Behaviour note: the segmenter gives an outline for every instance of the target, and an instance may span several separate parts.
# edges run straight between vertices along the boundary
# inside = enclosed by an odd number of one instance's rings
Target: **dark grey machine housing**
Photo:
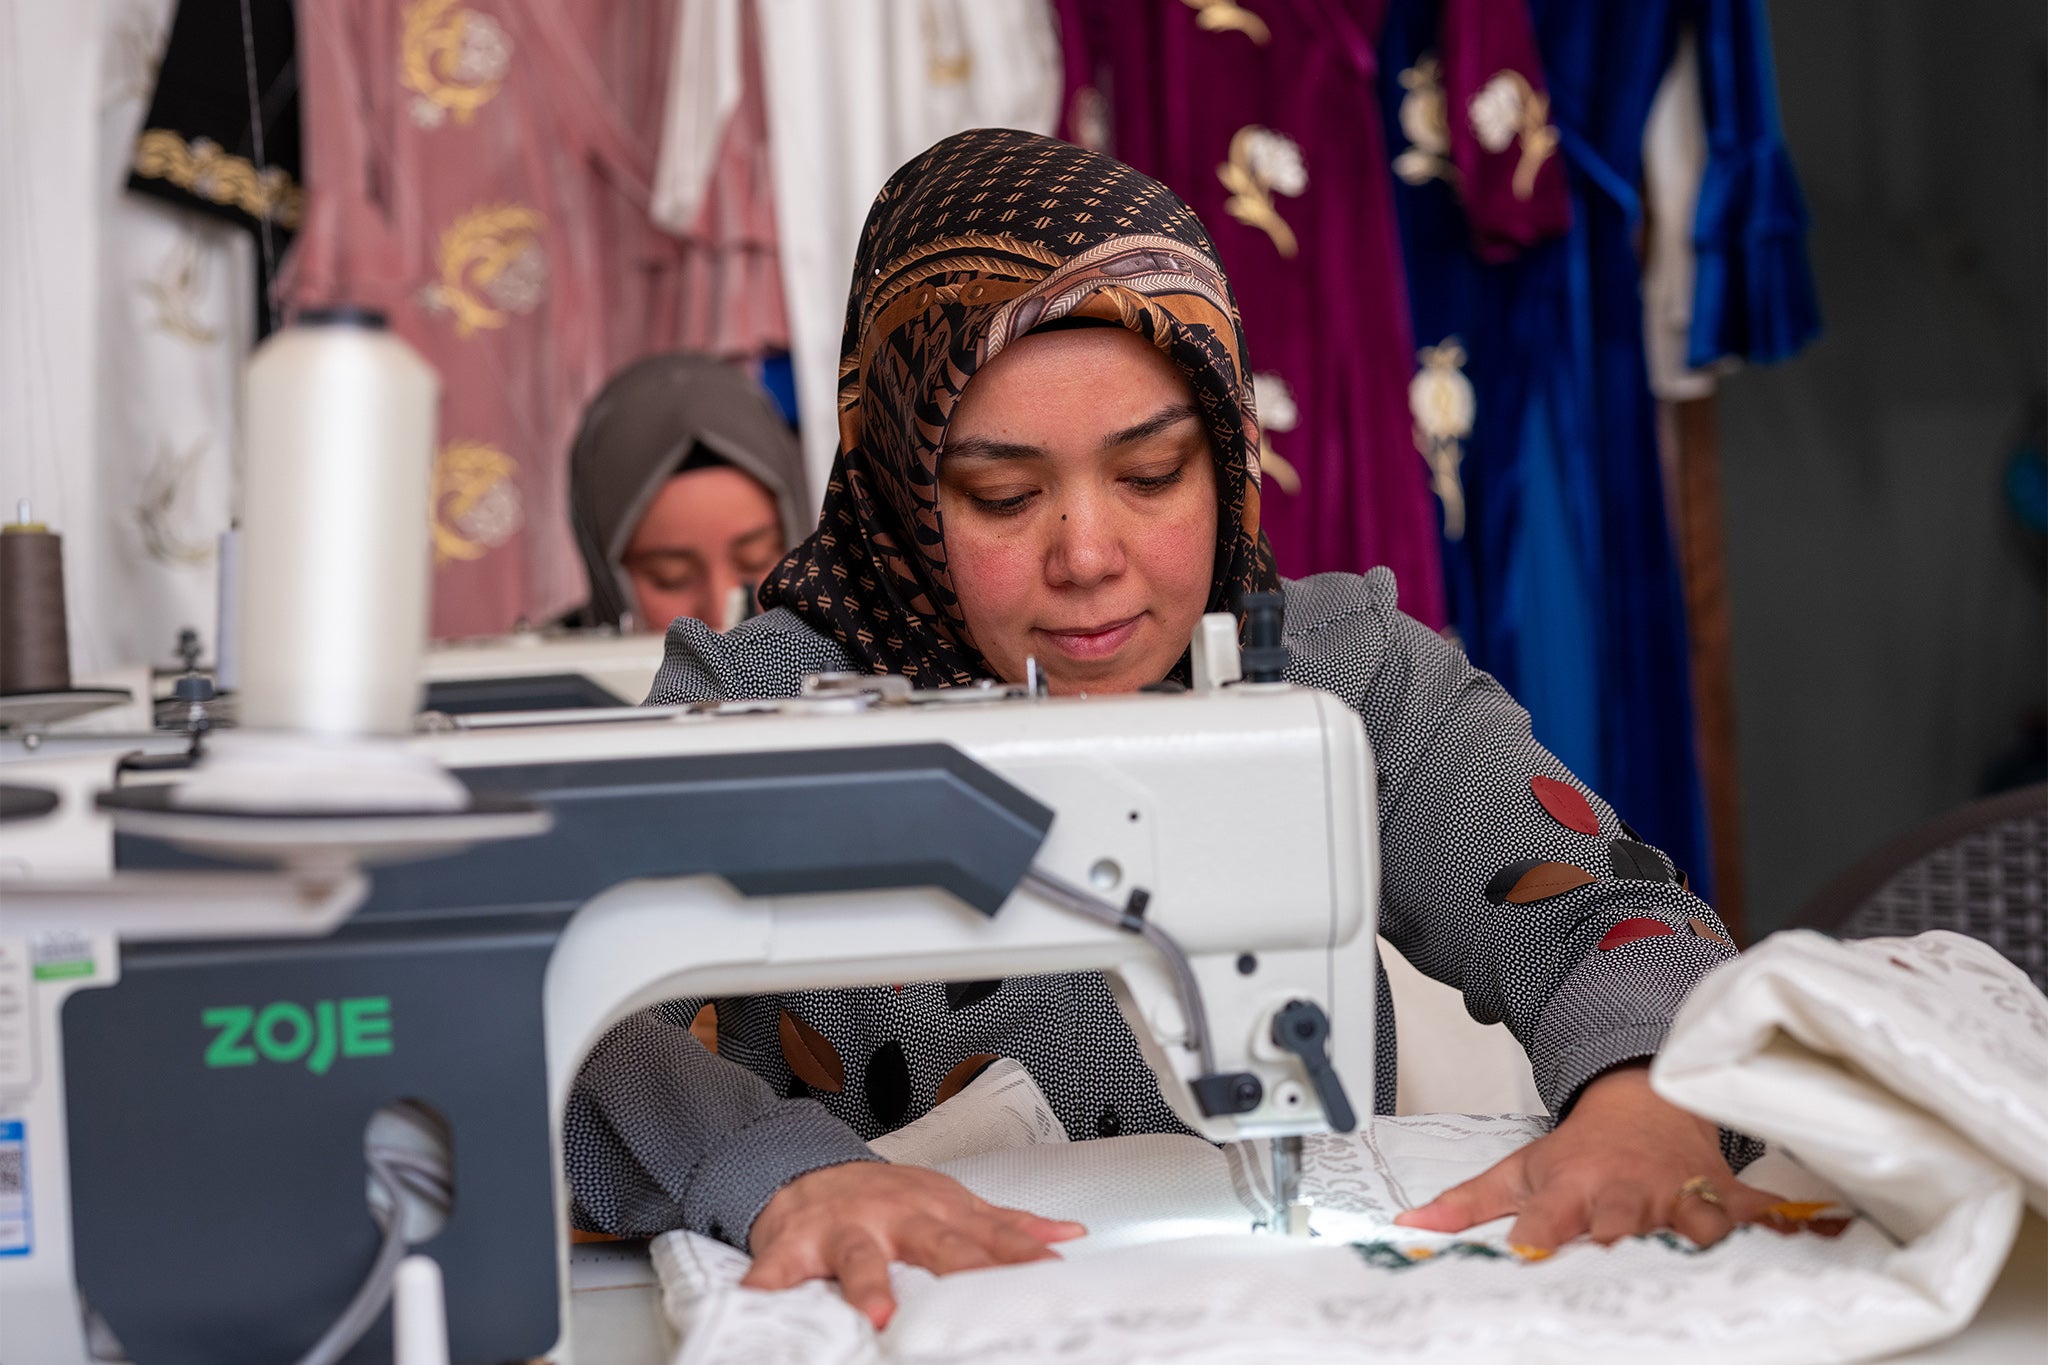
[[[69,998],[63,1021],[77,1283],[139,1365],[273,1365],[301,1354],[345,1305],[369,1269],[379,1236],[365,1201],[364,1129],[375,1109],[404,1097],[428,1103],[453,1129],[455,1209],[442,1231],[422,1247],[443,1269],[453,1359],[495,1362],[538,1357],[558,1339],[552,1171],[560,1155],[549,1149],[541,983],[548,959],[575,910],[605,888],[633,878],[717,873],[748,895],[936,885],[992,916],[1028,869],[1052,823],[1053,812],[948,745],[925,744],[743,755],[613,760],[465,770],[457,774],[478,794],[531,796],[553,810],[553,831],[431,862],[377,869],[367,904],[329,939],[163,942],[124,947],[120,982]],[[336,1058],[323,1074],[284,1061],[209,1068],[207,1009],[367,998],[389,1000],[390,1053]],[[118,837],[115,862],[122,869],[213,866],[153,840]],[[388,1318],[346,1359],[364,1363],[390,1360]]]

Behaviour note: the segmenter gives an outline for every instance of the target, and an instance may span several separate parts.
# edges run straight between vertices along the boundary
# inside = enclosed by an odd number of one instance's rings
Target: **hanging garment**
[[[153,95],[135,144],[128,188],[224,219],[251,232],[257,240],[257,334],[267,336],[272,324],[271,298],[278,265],[304,212],[295,20],[290,0],[180,0],[157,68]]]
[[[171,656],[178,630],[190,625],[212,646],[216,605],[215,546],[232,508],[240,366],[251,344],[256,307],[253,235],[239,226],[126,188],[175,6],[172,0],[141,0],[121,6],[67,6],[8,0],[0,4],[0,181],[34,191],[9,194],[0,210],[0,495],[30,501],[34,516],[62,534],[74,680]],[[243,89],[241,41],[233,35],[235,82]]]
[[[1708,151],[1696,39],[1688,29],[1684,34],[1653,100],[1645,127],[1643,149],[1643,196],[1646,222],[1642,287],[1646,353],[1651,391],[1660,399],[1678,403],[1712,394],[1717,374],[1688,366],[1696,266],[1692,241],[1699,191],[1707,163]],[[1714,368],[1719,371],[1737,363],[1733,357],[1722,358]]]
[[[1731,356],[1761,364],[1789,358],[1807,345],[1821,330],[1817,295],[1805,247],[1808,213],[1780,126],[1768,21],[1762,0],[1690,0],[1676,6],[1679,21],[1690,17],[1701,46],[1701,98],[1708,131],[1709,154],[1700,187],[1693,231],[1696,273],[1688,363],[1697,369]]]
[[[850,274],[863,222],[878,190],[899,166],[945,136],[974,127],[1008,127],[1048,134],[1055,128],[1059,97],[1059,46],[1047,0],[837,0],[826,6],[803,0],[757,0],[776,196],[785,209],[779,221],[781,270],[789,298],[789,323],[801,433],[813,496],[823,494],[839,441],[837,406],[839,351]],[[663,165],[702,158],[671,139],[664,142]],[[685,6],[730,6],[736,0],[681,0]],[[711,118],[684,121],[699,137]]]
[[[297,178],[296,76],[292,74],[292,23],[288,5],[251,5],[245,31],[239,6],[185,1],[127,9],[112,29],[103,135],[97,446],[118,591],[96,608],[123,625],[123,660],[150,663],[170,659],[182,627],[198,631],[208,657],[218,661],[218,544],[239,500],[241,367],[271,317],[266,291],[304,202]],[[262,156],[254,154],[244,32],[258,50],[257,106],[266,112]]]
[[[706,236],[674,237],[649,220],[657,136],[667,83],[673,0],[380,0],[309,0],[303,7],[309,208],[287,288],[296,306],[344,300],[376,307],[438,370],[444,383],[431,524],[435,559],[433,630],[440,636],[503,632],[520,620],[548,620],[584,599],[587,581],[570,531],[567,468],[570,441],[585,402],[624,364],[648,352],[680,346],[737,359],[783,343],[772,256],[757,237],[761,186],[745,182],[750,211],[720,203],[723,185],[715,176],[695,228]]]
[[[691,244],[685,260],[683,336],[708,339],[713,350],[725,355],[786,354],[788,319],[778,252],[778,227],[758,24],[753,6],[736,0],[681,0],[675,12],[675,39],[667,81],[665,119],[656,157],[650,216],[657,225]],[[716,32],[703,33],[698,24],[706,14],[721,20]],[[707,88],[714,96],[708,106],[697,97]]]
[[[0,492],[11,521],[17,500],[28,500],[33,517],[63,534],[68,629],[74,677],[124,661],[125,630],[100,609],[113,598],[116,580],[111,519],[103,510],[103,486],[95,458],[99,209],[98,138],[103,92],[80,74],[101,71],[108,27],[97,7],[50,5],[39,0],[0,0],[0,181],[10,188],[0,199]]]
[[[1390,566],[1400,584],[1402,610],[1436,627],[1446,619],[1428,471],[1416,450],[1405,387],[1413,353],[1378,123],[1373,42],[1385,10],[1383,0],[1362,3],[1224,4],[1185,0],[1060,0],[1067,77],[1066,136],[1108,152],[1171,186],[1192,205],[1215,240],[1221,263],[1236,284],[1257,377],[1257,403],[1266,437],[1263,524],[1283,575]]]
[[[1800,237],[1804,214],[1776,126],[1768,60],[1756,0],[1528,0],[1558,150],[1568,173],[1572,224],[1566,235],[1490,265],[1472,246],[1467,207],[1443,177],[1406,177],[1396,192],[1423,374],[1458,363],[1471,387],[1471,418],[1460,465],[1467,516],[1464,536],[1444,542],[1455,624],[1470,653],[1530,707],[1538,737],[1607,795],[1647,838],[1670,851],[1711,895],[1692,716],[1686,625],[1664,502],[1644,349],[1640,265],[1642,149],[1650,105],[1687,22],[1698,31],[1709,155],[1693,237],[1698,262],[1687,364],[1698,369],[1724,353],[1771,360],[1802,343],[1818,325]],[[1415,121],[1430,67],[1444,65],[1454,4],[1396,0],[1381,45],[1390,129]],[[1393,151],[1397,165],[1415,142],[1397,133]]]

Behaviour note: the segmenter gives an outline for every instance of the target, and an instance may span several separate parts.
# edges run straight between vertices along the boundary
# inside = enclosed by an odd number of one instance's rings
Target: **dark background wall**
[[[1770,4],[1786,133],[1812,207],[1812,250],[1826,329],[1823,339],[1792,363],[1734,376],[1721,388],[1725,507],[1749,918],[1756,936],[1780,926],[1830,877],[1888,838],[1977,795],[1988,766],[2025,745],[2024,728],[2048,694],[2048,615],[2041,542],[2022,529],[2001,491],[2008,460],[2024,441],[2037,441],[2048,356],[2048,7],[2035,0],[1775,0]]]

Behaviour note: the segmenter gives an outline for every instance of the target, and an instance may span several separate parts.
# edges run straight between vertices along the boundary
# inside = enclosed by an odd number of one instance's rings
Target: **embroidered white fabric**
[[[930,1110],[918,1120],[868,1143],[872,1151],[892,1162],[931,1167],[960,1157],[1070,1140],[1047,1098],[1027,1069],[1014,1058],[1001,1058],[991,1064],[953,1099]]]
[[[1266,1196],[1264,1147],[1222,1152],[1196,1139],[1161,1135],[1020,1147],[940,1163],[985,1198],[1091,1222],[1091,1235],[1056,1261],[942,1278],[897,1267],[898,1315],[877,1335],[823,1283],[774,1294],[738,1290],[745,1255],[690,1233],[669,1233],[653,1245],[668,1313],[684,1339],[677,1365],[799,1360],[851,1365],[936,1365],[940,1362],[1315,1362],[1374,1357],[1436,1361],[1501,1355],[1526,1360],[1805,1361],[1868,1359],[1941,1338],[1966,1324],[2005,1261],[2026,1189],[2048,1193],[2048,1001],[1990,948],[1939,931],[1914,938],[1840,944],[1809,932],[1779,935],[1711,975],[1689,999],[1652,1074],[1660,1091],[1691,1109],[1797,1152],[1804,1168],[1776,1150],[1746,1176],[1793,1199],[1838,1198],[1861,1213],[1838,1239],[1746,1228],[1706,1252],[1666,1234],[1603,1249],[1577,1244],[1538,1264],[1505,1254],[1506,1219],[1455,1238],[1392,1227],[1393,1215],[1476,1173],[1543,1130],[1540,1118],[1444,1115],[1375,1119],[1357,1134],[1311,1140],[1305,1176],[1318,1238],[1303,1243],[1248,1232]]]

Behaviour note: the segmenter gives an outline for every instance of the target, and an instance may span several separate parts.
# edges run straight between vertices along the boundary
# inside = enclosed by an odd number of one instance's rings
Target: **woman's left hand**
[[[1397,1217],[1396,1224],[1450,1234],[1511,1214],[1517,1215],[1508,1240],[1517,1253],[1535,1260],[1583,1234],[1603,1245],[1670,1226],[1702,1247],[1720,1241],[1739,1223],[1757,1221],[1780,1197],[1739,1182],[1722,1156],[1717,1127],[1669,1104],[1650,1090],[1647,1065],[1638,1063],[1608,1071],[1586,1086],[1566,1119],[1549,1134],[1510,1155],[1480,1175]]]

